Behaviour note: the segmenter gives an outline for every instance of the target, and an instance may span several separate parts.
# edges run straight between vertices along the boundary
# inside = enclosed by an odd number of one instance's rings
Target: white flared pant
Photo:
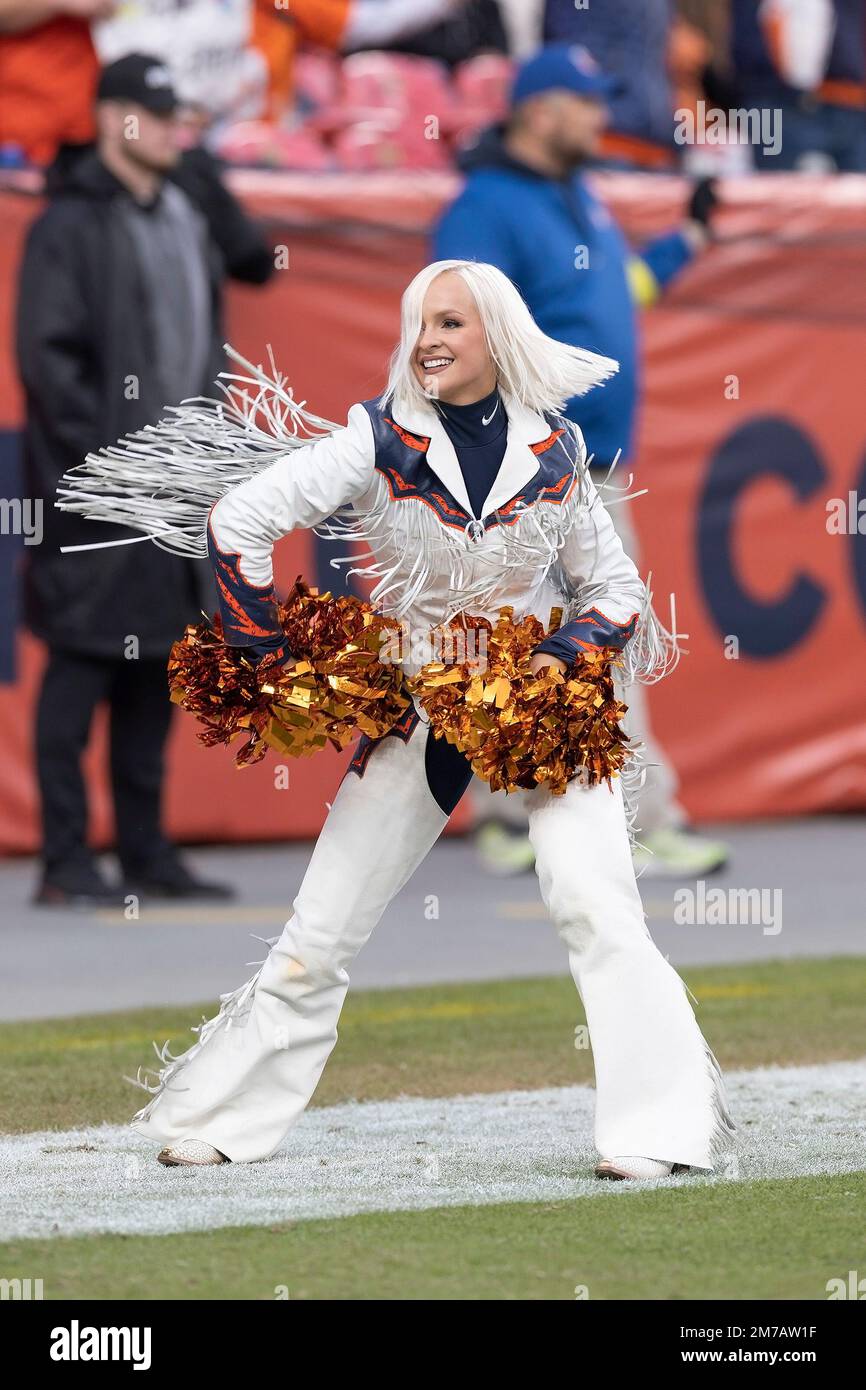
[[[426,723],[421,722],[406,742],[390,734],[374,747],[362,776],[347,771],[317,842],[287,925],[257,974],[224,1000],[220,1013],[202,1027],[198,1041],[182,1057],[166,1059],[158,1092],[132,1122],[135,1131],[164,1143],[193,1138],[209,1141],[235,1163],[264,1159],[273,1153],[309,1102],[337,1037],[337,1023],[350,980],[347,969],[392,900],[437,840],[448,819],[431,793],[425,772]],[[615,779],[612,789],[572,783],[560,798],[539,788],[527,796],[530,832],[543,899],[568,952],[570,968],[586,1012],[596,1076],[595,1144],[601,1156],[635,1155],[711,1169],[732,1135],[722,1076],[698,1026],[682,980],[657,949],[647,930],[633,870],[621,786]]]

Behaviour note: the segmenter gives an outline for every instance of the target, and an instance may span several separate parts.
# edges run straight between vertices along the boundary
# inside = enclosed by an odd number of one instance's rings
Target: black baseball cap
[[[159,58],[133,52],[109,64],[102,69],[97,86],[97,101],[129,101],[141,106],[156,114],[169,115],[177,109],[179,103],[169,68]]]

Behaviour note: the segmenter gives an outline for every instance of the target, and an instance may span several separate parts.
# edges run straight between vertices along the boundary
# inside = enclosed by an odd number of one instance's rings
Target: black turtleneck
[[[497,387],[490,394],[481,400],[465,405],[456,405],[439,400],[438,404],[444,427],[454,447],[461,469],[474,516],[481,519],[481,510],[496,477],[504,455],[507,441],[507,415]]]

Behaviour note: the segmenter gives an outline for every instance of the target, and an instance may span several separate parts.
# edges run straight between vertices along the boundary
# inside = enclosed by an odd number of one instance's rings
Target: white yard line
[[[106,1232],[150,1234],[352,1215],[357,1213],[597,1196],[611,1198],[647,1184],[603,1183],[593,1177],[592,1119],[594,1092],[585,1086],[481,1095],[344,1104],[307,1110],[278,1153],[266,1161],[204,1169],[164,1169],[155,1162],[155,1146],[121,1125],[0,1137],[0,1235],[3,1239]],[[866,1169],[866,1057],[860,1061],[733,1072],[726,1076],[732,1112],[739,1129],[737,1153],[712,1176],[671,1178],[653,1185],[690,1184],[839,1173]]]

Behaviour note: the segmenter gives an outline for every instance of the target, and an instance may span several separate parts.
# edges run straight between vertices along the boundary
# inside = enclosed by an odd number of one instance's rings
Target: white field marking
[[[264,1161],[207,1168],[164,1168],[155,1162],[156,1146],[126,1127],[111,1126],[0,1137],[0,1237],[5,1239],[105,1232],[152,1234],[343,1216],[370,1211],[403,1210],[596,1196],[611,1199],[647,1184],[601,1182],[591,1175],[597,1156],[592,1145],[594,1090],[584,1086],[480,1095],[343,1104],[307,1110],[276,1154]],[[732,1112],[739,1131],[736,1163],[721,1164],[716,1173],[655,1180],[652,1186],[690,1185],[866,1170],[866,1058],[858,1061],[734,1072],[726,1077]]]

